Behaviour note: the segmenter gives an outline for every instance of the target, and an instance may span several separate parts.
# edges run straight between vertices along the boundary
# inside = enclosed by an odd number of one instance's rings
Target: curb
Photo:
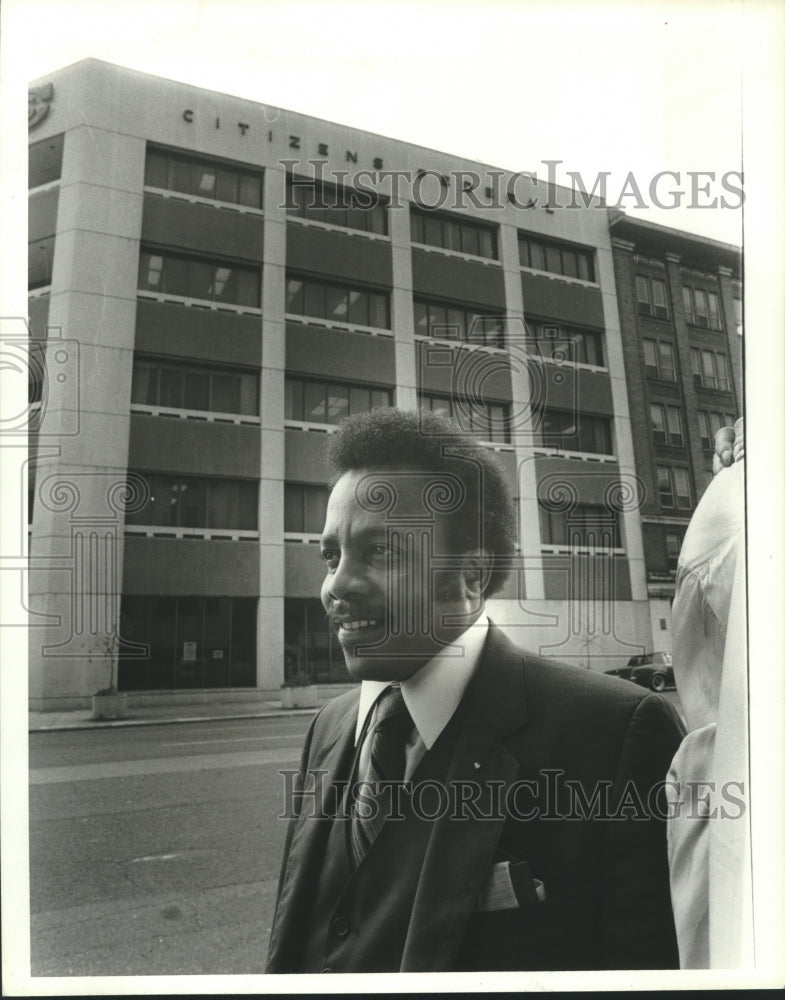
[[[282,709],[259,713],[247,713],[227,715],[186,717],[125,719],[100,721],[96,720],[85,720],[77,722],[48,725],[36,725],[28,728],[28,733],[72,731],[91,729],[135,727],[154,725],[218,722],[224,721],[307,716],[314,715],[320,707],[312,709]]]

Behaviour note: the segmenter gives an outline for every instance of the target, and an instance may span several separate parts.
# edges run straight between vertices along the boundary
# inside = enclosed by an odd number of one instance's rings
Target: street
[[[277,818],[283,807],[283,779],[277,771],[296,766],[310,716],[284,717],[31,733],[30,738],[30,841],[31,959],[33,975],[122,975],[255,974],[263,972],[286,822]],[[680,710],[675,690],[664,695]]]
[[[282,810],[283,781],[277,769],[296,766],[309,717],[291,717],[30,734],[30,830],[31,962],[33,975],[253,974],[263,972],[285,825],[277,816]]]

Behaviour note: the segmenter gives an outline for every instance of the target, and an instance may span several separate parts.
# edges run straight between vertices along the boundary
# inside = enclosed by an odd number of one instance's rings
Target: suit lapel
[[[284,875],[280,888],[273,929],[271,934],[268,968],[274,970],[279,957],[278,951],[281,946],[296,939],[311,904],[326,841],[332,824],[330,820],[339,804],[331,783],[342,780],[348,782],[355,751],[354,738],[357,710],[357,699],[351,701],[340,721],[330,732],[328,727],[326,741],[312,746],[307,765],[309,771],[325,772],[321,779],[321,794],[317,793],[315,800],[304,799],[301,813],[295,824],[285,863]],[[312,785],[310,779],[306,779],[306,790]]]
[[[446,778],[448,793],[457,783],[468,782],[481,788],[474,806],[484,819],[451,820],[452,808],[434,824],[424,860],[400,971],[442,971],[450,968],[483,881],[487,874],[505,822],[505,816],[499,803],[505,803],[507,790],[518,776],[519,765],[503,746],[502,741],[526,722],[522,675],[522,655],[492,624],[478,668],[459,709],[457,744]]]

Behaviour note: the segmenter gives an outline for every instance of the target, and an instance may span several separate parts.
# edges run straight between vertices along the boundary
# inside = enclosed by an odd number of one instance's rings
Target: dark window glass
[[[145,185],[200,197],[260,208],[262,203],[262,173],[201,158],[148,148],[145,169]]]
[[[209,379],[211,408],[218,412],[235,413],[247,412],[242,409],[241,402],[241,380],[238,376],[215,374]]]
[[[305,279],[289,279],[287,283],[287,312],[318,318],[351,323],[364,326],[369,325],[389,328],[388,296],[386,294],[324,282]]]
[[[667,318],[668,314],[667,304],[665,283],[658,279],[651,279],[653,314],[658,318]]]
[[[309,422],[326,422],[327,417],[326,402],[326,388],[323,383],[305,383],[304,406],[305,420]]]
[[[346,289],[338,287],[326,287],[326,317],[340,321],[346,321],[348,313],[348,294]]]
[[[357,290],[349,290],[349,308],[348,317],[350,323],[360,325],[369,325],[369,311],[368,292]]]
[[[389,299],[387,295],[375,292],[368,292],[369,321],[369,325],[374,327],[386,329],[390,328],[389,305]]]
[[[329,494],[326,486],[285,483],[285,523],[284,527],[286,532],[319,534],[323,529],[328,498]]]
[[[161,255],[145,252],[140,252],[139,285],[140,289],[150,290],[159,292],[163,291],[163,258]]]
[[[562,252],[562,261],[563,273],[565,276],[578,277],[577,258],[574,251],[563,249]]]
[[[660,359],[660,377],[665,380],[670,381],[675,381],[675,372],[673,346],[669,343],[660,341],[658,342]]]
[[[495,227],[474,222],[470,222],[411,208],[411,239],[415,242],[492,259],[497,259],[495,235]]]
[[[244,173],[239,177],[238,200],[239,203],[247,206],[257,208],[261,207],[262,201],[262,188],[260,176]]]
[[[285,385],[285,415],[286,419],[297,420],[303,420],[303,391],[304,387],[302,381],[287,379]]]
[[[602,333],[537,322],[528,328],[532,331],[543,356],[547,358],[553,358],[558,361],[567,361],[603,366]]]
[[[414,305],[415,330],[418,334],[426,336],[429,334],[428,307],[427,304],[421,301],[415,300]]]
[[[134,365],[131,399],[132,403],[155,405],[158,399],[158,370],[151,364],[135,360]]]
[[[667,410],[667,419],[668,437],[669,443],[673,446],[681,446],[683,443],[683,435],[681,413],[679,409],[668,405]]]
[[[183,368],[177,365],[135,359],[132,390],[132,402],[149,405],[251,415],[258,415],[258,376],[252,373],[204,368]]]
[[[551,272],[559,274],[562,273],[561,266],[561,253],[559,248],[549,245],[546,248],[546,269]]]
[[[670,468],[666,466],[657,466],[658,489],[660,504],[664,507],[674,507],[674,496],[671,472]]]
[[[369,389],[360,387],[351,387],[349,391],[349,412],[353,414],[370,411],[371,407],[371,392]]]
[[[349,391],[346,386],[332,385],[327,386],[327,422],[333,424],[337,423],[349,415]]]
[[[654,443],[659,444],[665,444],[667,439],[666,434],[664,408],[659,404],[650,404],[650,415],[652,426]]]
[[[530,242],[529,247],[530,265],[533,269],[546,270],[546,266],[545,247],[541,244],[534,242]]]
[[[183,372],[175,368],[163,367],[160,371],[160,385],[158,405],[180,409],[183,405]]]
[[[304,282],[297,279],[289,279],[287,282],[287,294],[286,313],[304,314],[305,310]]]
[[[216,405],[210,406],[210,377],[208,373],[204,372],[188,371],[185,377],[185,385],[184,408],[194,410],[220,410],[223,408]],[[237,412],[228,410],[226,412]]]
[[[192,191],[192,166],[189,162],[173,157],[170,166],[170,181],[171,189],[180,192],[189,194],[196,193]]]
[[[173,294],[187,297],[195,295],[190,282],[189,284],[189,272],[188,261],[183,258],[163,256],[163,291],[168,294]],[[205,285],[209,280],[209,267],[203,265],[206,277]],[[206,287],[204,293],[200,297],[207,297]],[[198,272],[194,271],[194,281]]]
[[[202,197],[215,197],[217,188],[217,172],[213,167],[194,165],[193,174],[194,193]]]
[[[284,528],[285,532],[304,532],[304,518],[305,502],[302,486],[285,483]]]

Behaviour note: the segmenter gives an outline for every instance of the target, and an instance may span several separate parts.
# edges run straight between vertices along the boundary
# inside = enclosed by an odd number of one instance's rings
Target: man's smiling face
[[[356,679],[403,680],[412,675],[456,635],[456,628],[445,625],[446,615],[477,615],[477,604],[468,599],[462,575],[454,570],[435,575],[429,557],[448,553],[448,524],[442,516],[429,521],[423,503],[423,474],[372,473],[368,470],[347,471],[336,483],[330,495],[320,549],[327,570],[320,597],[344,652],[348,670]],[[395,496],[394,509],[373,509],[374,486]],[[467,619],[458,633],[470,623]]]

